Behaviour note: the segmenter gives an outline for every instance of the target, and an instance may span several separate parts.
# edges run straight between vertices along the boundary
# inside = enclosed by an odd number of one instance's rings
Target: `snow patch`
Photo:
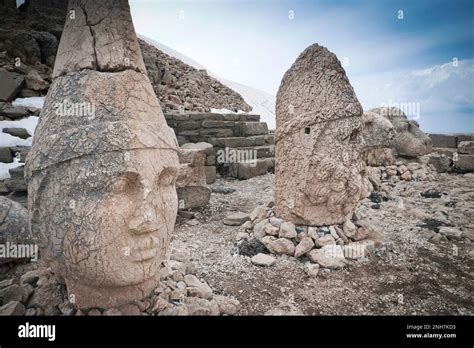
[[[31,107],[35,107],[40,109],[43,108],[44,102],[46,97],[31,97],[27,98],[18,98],[16,99],[12,102],[12,106],[20,106]]]
[[[24,165],[24,163],[20,163],[19,160],[20,159],[14,158],[14,161],[11,163],[6,163],[0,162],[0,180],[2,180],[7,179],[11,177],[9,173],[9,169],[11,169]]]
[[[39,118],[40,117],[34,116],[28,117],[20,120],[14,121],[0,121],[0,147],[26,146],[31,146],[32,142],[33,136],[26,139],[22,139],[3,132],[3,128],[25,128],[31,136],[34,134]]]

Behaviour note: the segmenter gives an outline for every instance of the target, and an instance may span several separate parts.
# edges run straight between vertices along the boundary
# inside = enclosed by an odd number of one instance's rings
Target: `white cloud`
[[[420,118],[416,121],[420,123],[422,129],[428,132],[474,132],[474,109],[472,103],[474,99],[474,60],[460,60],[457,66],[451,62],[422,69],[415,70],[356,76],[350,79],[365,110],[389,103],[418,103],[420,107]]]

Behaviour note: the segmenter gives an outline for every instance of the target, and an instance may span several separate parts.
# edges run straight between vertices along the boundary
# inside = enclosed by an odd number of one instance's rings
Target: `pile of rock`
[[[51,76],[59,41],[64,24],[67,2],[57,0],[29,1],[17,8],[15,1],[8,1],[0,2],[0,68],[0,79],[2,83],[0,87],[0,101],[10,101],[18,97],[28,97],[44,95],[49,87]]]
[[[430,157],[425,157],[418,161],[397,161],[392,165],[373,167],[367,167],[369,180],[372,186],[370,191],[378,190],[383,182],[395,183],[401,181],[424,181],[433,179],[433,175],[435,174],[435,170],[433,166],[427,163]]]
[[[15,1],[0,1],[0,79],[2,83],[0,87],[0,101],[10,101],[18,97],[29,97],[45,95],[50,85],[52,72],[67,12],[67,1],[57,0],[45,0],[41,1],[29,1],[17,8]],[[252,109],[238,93],[227,87],[211,76],[204,70],[198,70],[167,54],[142,40],[138,40],[149,78],[159,99],[162,109],[166,111],[177,110],[201,112],[209,112],[212,108],[236,111],[241,110],[247,112]]]
[[[196,266],[190,262],[190,253],[184,249],[173,249],[170,258],[164,262],[160,275],[160,283],[147,298],[113,308],[86,308],[80,309],[75,306],[73,295],[68,298],[66,288],[49,269],[32,263],[21,267],[16,273],[23,273],[21,277],[8,278],[0,282],[0,315],[26,315],[30,316],[47,315],[77,315],[102,316],[123,315],[235,315],[239,309],[240,304],[238,300],[221,295],[214,294],[212,289],[207,283],[196,276]]]
[[[316,276],[319,268],[338,269],[344,267],[347,261],[360,259],[369,255],[381,241],[381,236],[371,225],[369,220],[355,213],[353,220],[347,220],[343,225],[320,226],[322,227],[296,225],[276,217],[272,202],[266,206],[259,206],[246,216],[234,214],[226,219],[224,223],[229,225],[231,220],[236,224],[241,223],[241,229],[235,237],[240,251],[247,250],[250,243],[254,246],[253,250],[250,254],[246,252],[240,253],[252,257],[251,262],[260,266],[270,266],[274,264],[276,255],[283,255],[296,258],[306,263],[308,273]]]
[[[150,80],[159,99],[162,109],[166,112],[180,110],[190,112],[209,112],[211,108],[220,109],[224,108],[233,111],[241,110],[247,112],[252,109],[243,99],[239,94],[208,75],[207,70],[198,70],[191,66],[177,59],[166,54],[160,50],[142,40],[139,40],[140,47]]]

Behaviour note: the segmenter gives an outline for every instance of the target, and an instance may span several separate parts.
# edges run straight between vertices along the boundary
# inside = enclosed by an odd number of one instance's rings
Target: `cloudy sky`
[[[365,109],[386,105],[399,105],[428,132],[474,132],[474,1],[468,0],[323,0],[280,1],[274,0],[197,0],[193,1],[167,0],[130,0],[136,31],[176,50],[195,60],[217,75],[276,95],[283,74],[306,47],[316,42],[325,46],[339,57],[360,100]]]

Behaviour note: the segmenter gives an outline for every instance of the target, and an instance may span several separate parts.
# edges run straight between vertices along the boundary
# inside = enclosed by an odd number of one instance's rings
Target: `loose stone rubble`
[[[367,219],[354,216],[354,222],[348,220],[343,224],[317,227],[293,224],[276,217],[272,202],[264,206],[258,206],[248,215],[252,218],[241,226],[249,234],[244,243],[258,243],[263,244],[265,251],[276,256],[284,255],[300,259],[303,263],[309,261],[319,266],[316,270],[313,266],[308,267],[310,274],[317,275],[319,267],[333,269],[343,268],[347,260],[356,260],[368,256],[381,242],[381,233],[376,230]],[[262,266],[272,266],[275,262],[275,258],[263,253],[259,253],[252,257],[252,263]],[[241,237],[237,242],[245,239]]]
[[[17,269],[22,271],[23,276],[2,280],[0,284],[0,315],[25,315],[30,316],[53,315],[79,316],[84,315],[94,316],[135,315],[143,316],[158,315],[235,315],[239,309],[240,303],[237,299],[216,294],[206,282],[195,275],[196,266],[190,261],[190,252],[182,249],[172,249],[163,263],[160,273],[160,281],[148,296],[115,307],[103,308],[78,308],[75,302],[75,297],[69,295],[64,285],[53,271],[42,264],[31,263],[18,266]]]

